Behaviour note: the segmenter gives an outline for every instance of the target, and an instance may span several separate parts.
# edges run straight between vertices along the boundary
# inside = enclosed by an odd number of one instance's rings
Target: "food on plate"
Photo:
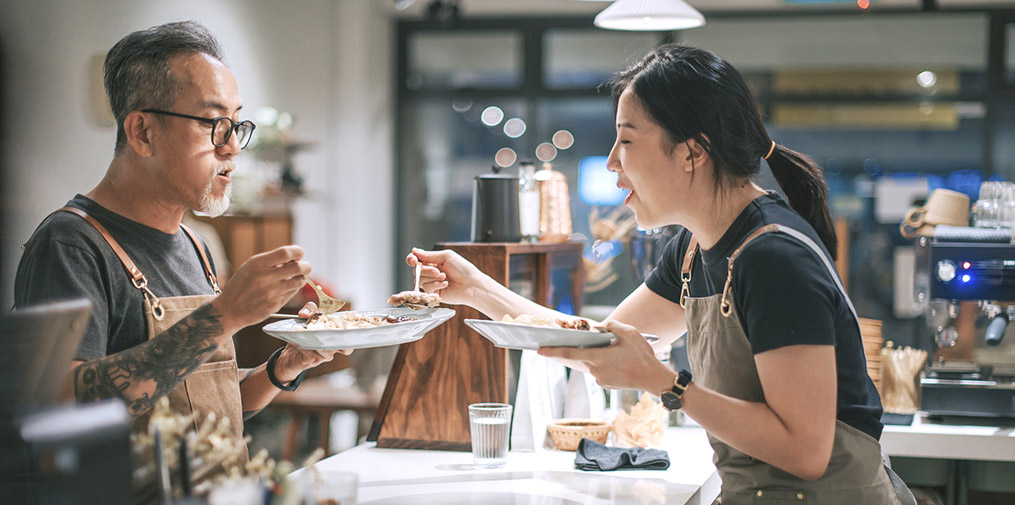
[[[563,328],[581,330],[585,331],[589,331],[592,329],[589,321],[581,318],[577,318],[570,321],[563,320],[559,320],[555,321]]]
[[[341,312],[330,314],[325,314],[318,312],[308,319],[306,325],[306,330],[317,330],[366,328],[398,323],[411,320],[415,318],[404,316],[373,316],[357,314],[353,312]]]
[[[412,308],[423,307],[437,307],[440,303],[440,296],[436,293],[428,293],[421,291],[405,291],[389,296],[388,303],[394,306],[405,305]]]
[[[592,331],[592,326],[588,320],[581,318],[576,318],[569,320],[539,316],[528,314],[521,314],[513,318],[509,315],[505,315],[502,319],[503,322],[523,324],[542,327],[571,329],[587,331]]]

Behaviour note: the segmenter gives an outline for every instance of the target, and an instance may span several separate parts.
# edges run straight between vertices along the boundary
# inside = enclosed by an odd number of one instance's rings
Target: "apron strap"
[[[722,295],[720,309],[723,316],[728,317],[732,309],[729,299],[731,288],[732,273],[735,261],[748,243],[763,234],[774,232],[784,233],[800,241],[813,250],[824,263],[836,285],[843,296],[852,314],[857,320],[857,314],[838,276],[837,271],[816,243],[808,236],[794,229],[778,224],[769,224],[759,228],[749,235],[731,255],[728,260],[728,272]]]
[[[216,294],[221,293],[216,277],[213,272],[211,266],[201,242],[198,236],[188,227],[181,223],[181,227],[191,240],[196,248],[201,260],[207,277]]]
[[[895,493],[899,500],[901,505],[918,505],[915,496],[904,481],[893,471],[889,465],[885,464],[883,467],[888,475],[889,481]]]
[[[681,277],[682,285],[679,303],[682,308],[685,307],[685,299],[689,294],[689,283],[691,279],[691,274],[694,258],[698,248],[698,240],[692,235],[689,242],[681,268]]]
[[[74,214],[84,219],[98,231],[102,237],[113,250],[130,277],[133,285],[142,292],[145,298],[151,304],[153,316],[157,320],[161,321],[164,316],[164,310],[159,299],[147,286],[148,281],[127,254],[104,226],[83,210],[68,206],[56,210]]]

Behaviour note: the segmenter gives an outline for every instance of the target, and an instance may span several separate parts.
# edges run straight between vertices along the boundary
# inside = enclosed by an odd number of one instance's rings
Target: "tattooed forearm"
[[[221,314],[210,304],[205,304],[162,333],[140,345],[98,360],[83,363],[74,370],[74,384],[76,397],[80,403],[115,397],[125,400],[132,416],[140,415],[153,407],[156,401],[174,389],[191,373],[208,359],[218,347],[215,338],[222,334]]]

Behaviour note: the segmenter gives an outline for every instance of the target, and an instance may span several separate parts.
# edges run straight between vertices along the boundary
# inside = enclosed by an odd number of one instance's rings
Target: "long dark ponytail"
[[[759,173],[761,159],[765,156],[775,178],[792,208],[809,222],[834,260],[837,255],[837,239],[828,207],[827,185],[820,167],[807,156],[780,145],[774,146],[765,128],[758,104],[740,73],[729,63],[709,51],[678,44],[668,44],[662,46],[631,67],[617,74],[610,83],[615,101],[629,86],[651,116],[669,135],[672,147],[692,137],[709,154],[714,166],[716,191]]]

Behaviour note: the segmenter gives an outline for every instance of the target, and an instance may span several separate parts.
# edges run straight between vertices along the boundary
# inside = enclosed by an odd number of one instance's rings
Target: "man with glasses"
[[[15,282],[15,304],[19,307],[60,299],[87,297],[93,304],[92,316],[67,378],[67,389],[79,402],[115,397],[125,401],[137,427],[145,427],[154,403],[167,396],[174,411],[229,418],[235,435],[242,436],[242,414],[261,410],[282,389],[296,389],[306,369],[332,359],[335,351],[307,351],[289,345],[274,353],[267,363],[251,370],[237,370],[231,335],[243,327],[260,322],[285,304],[304,284],[303,275],[311,272],[299,246],[285,246],[253,257],[237,269],[227,284],[220,289],[204,243],[180,222],[191,209],[216,217],[228,209],[234,159],[250,140],[256,125],[239,117],[242,106],[235,78],[223,62],[219,45],[205,27],[195,22],[175,22],[128,34],[107,53],[104,68],[105,88],[118,126],[113,158],[103,179],[87,195],[77,195],[43,222],[25,247]],[[309,303],[300,314],[307,315],[316,309]]]

